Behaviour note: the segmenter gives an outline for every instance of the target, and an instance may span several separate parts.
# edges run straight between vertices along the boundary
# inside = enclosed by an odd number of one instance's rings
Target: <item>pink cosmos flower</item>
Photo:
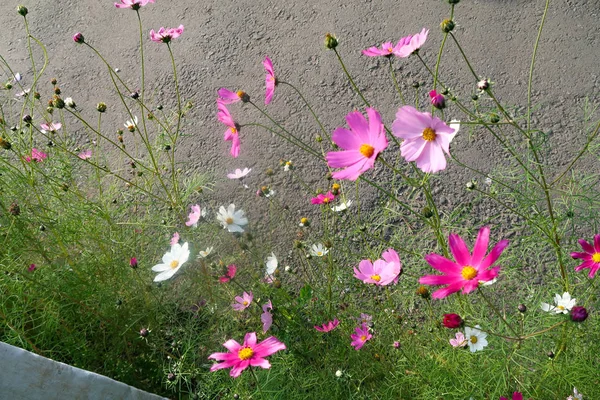
[[[61,129],[62,125],[60,122],[52,122],[48,124],[44,123],[40,124],[41,130],[41,132],[45,134],[48,133],[54,133],[60,129]]]
[[[449,154],[449,145],[452,140],[459,129],[459,124],[451,123],[449,127],[443,121],[436,117],[432,117],[430,113],[425,112],[423,113],[410,106],[404,106],[399,109],[396,115],[396,119],[393,123],[392,127],[392,131],[395,136],[404,139],[401,145],[401,154],[408,162],[415,161],[418,168],[427,173],[432,173],[437,172],[446,168],[446,161],[444,153]]]
[[[84,160],[88,159],[92,157],[92,151],[90,150],[86,150],[79,153],[78,156],[80,159]]]
[[[384,126],[381,120],[380,114],[374,108],[367,108],[368,122],[359,111],[351,112],[345,117],[350,130],[340,127],[335,130],[332,135],[332,141],[344,151],[328,152],[326,158],[329,166],[333,168],[344,168],[343,170],[337,171],[332,174],[333,178],[340,179],[356,180],[361,174],[369,169],[373,168],[375,160],[378,154],[386,148],[388,143],[385,134]]]
[[[395,46],[392,42],[386,42],[381,45],[381,48],[377,48],[376,46],[371,47],[362,51],[362,54],[370,57],[381,56],[385,56],[389,57],[393,55],[398,55],[399,50],[405,45],[409,43],[411,37],[406,37],[401,39]]]
[[[351,337],[352,340],[351,345],[355,347],[355,350],[360,350],[366,342],[372,338],[372,336],[369,331],[369,327],[364,323],[360,327],[355,328],[355,334],[352,334]]]
[[[457,332],[455,336],[455,339],[450,339],[450,344],[454,347],[464,347],[466,346],[468,341],[466,339],[463,333],[461,332]]]
[[[271,312],[269,311],[273,309],[272,302],[269,300],[267,303],[262,306],[263,312],[261,315],[261,320],[263,324],[263,333],[266,333],[271,326],[273,321]]]
[[[239,125],[235,123],[229,111],[225,105],[226,103],[222,100],[218,98],[217,103],[218,109],[217,118],[228,127],[224,134],[224,141],[231,141],[232,143],[230,154],[235,158],[239,156],[240,147],[239,132]]]
[[[36,162],[41,162],[48,157],[47,154],[35,148],[32,148],[32,151],[31,156],[25,156],[24,159],[27,162],[35,161]]]
[[[36,264],[30,264],[29,268],[28,266],[28,271],[31,272],[35,271],[37,268]]]
[[[277,84],[277,80],[275,76],[271,59],[267,56],[263,62],[263,65],[266,71],[266,76],[265,80],[266,84],[265,101],[265,105],[268,105],[270,103],[273,96],[275,87]]]
[[[440,255],[434,253],[426,255],[425,260],[434,268],[445,275],[427,275],[420,278],[419,283],[427,285],[447,285],[446,287],[438,290],[431,294],[433,298],[441,299],[461,290],[465,294],[469,293],[476,289],[480,283],[490,281],[497,277],[500,266],[490,267],[499,257],[508,244],[508,240],[503,240],[494,246],[490,253],[486,256],[489,240],[490,228],[482,227],[479,232],[471,255],[465,243],[461,237],[455,234],[449,234],[449,247],[456,261],[451,261]]]
[[[172,237],[170,241],[171,246],[175,246],[174,245],[179,243],[180,237],[179,233],[177,232],[175,232]]]
[[[190,226],[197,227],[199,219],[202,216],[200,206],[197,204],[191,206],[192,210],[188,216],[188,221],[185,222],[185,225],[189,227]]]
[[[236,265],[232,264],[230,264],[227,268],[227,273],[219,278],[219,282],[224,283],[226,283],[230,281],[235,277],[237,269]]]
[[[319,326],[315,325],[314,327],[317,331],[325,333],[329,332],[333,330],[339,325],[339,320],[337,319],[332,320],[334,321],[329,321],[321,326]]]
[[[218,93],[219,99],[222,103],[227,104],[236,103],[234,102],[245,101],[243,102],[249,101],[249,97],[244,91],[240,91],[234,92],[229,90],[225,88],[220,88],[217,93]]]
[[[399,57],[404,58],[419,50],[426,40],[429,30],[423,28],[421,32],[417,34],[404,37],[400,40],[403,44],[394,54]]]
[[[139,10],[139,8],[148,4],[149,3],[154,3],[154,0],[120,0],[121,3],[114,3],[115,7],[120,8],[129,8],[135,10]]]
[[[335,199],[335,195],[330,191],[328,191],[327,194],[319,194],[315,197],[311,199],[311,203],[314,204],[327,204],[334,200]]]
[[[445,108],[445,100],[444,96],[440,93],[436,92],[435,90],[431,90],[429,93],[431,103],[434,107],[438,109],[442,109]]]
[[[235,378],[241,375],[241,372],[249,366],[258,367],[269,369],[272,365],[263,358],[273,354],[278,351],[286,349],[285,345],[272,336],[257,344],[256,332],[246,334],[242,345],[232,339],[229,340],[222,345],[230,351],[227,353],[213,353],[207,358],[225,362],[213,365],[210,369],[211,372],[217,370],[231,367],[230,376]]]
[[[237,311],[241,311],[247,308],[251,304],[253,299],[253,295],[252,292],[248,293],[244,291],[242,296],[236,296],[234,300],[238,303],[232,303],[232,308]]]
[[[130,266],[133,270],[134,269],[138,268],[138,261],[136,257],[131,257],[130,260]]]
[[[162,27],[156,32],[152,29],[149,34],[152,41],[159,43],[169,43],[173,39],[177,38],[182,34],[185,26],[181,25],[177,28],[168,28]]]
[[[582,259],[583,261],[580,265],[575,268],[575,271],[580,271],[588,268],[590,269],[588,277],[593,279],[597,272],[600,268],[600,234],[594,235],[594,241],[593,245],[589,243],[583,239],[579,239],[579,243],[584,251],[585,252],[572,252],[571,257],[575,259]]]
[[[523,396],[522,393],[518,392],[514,392],[512,396],[512,400],[523,400]],[[499,400],[509,400],[505,397],[501,396]]]
[[[366,283],[371,283],[377,285],[384,286],[393,282],[397,283],[401,270],[401,264],[397,253],[393,249],[389,249],[382,254],[383,260],[379,259],[374,262],[367,260],[362,260],[359,264],[358,268],[354,267],[354,276]]]

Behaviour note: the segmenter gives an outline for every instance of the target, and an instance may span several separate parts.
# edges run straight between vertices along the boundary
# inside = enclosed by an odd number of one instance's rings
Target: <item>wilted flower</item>
[[[475,328],[467,327],[465,329],[465,336],[468,342],[468,345],[471,352],[475,352],[481,350],[488,345],[487,338],[487,333],[483,332],[479,330],[480,326],[476,324]]]
[[[178,243],[172,245],[171,250],[164,255],[162,259],[162,263],[152,267],[152,271],[160,273],[154,278],[154,282],[164,281],[172,277],[188,259],[190,252],[188,249],[188,244],[187,242],[182,245]]]
[[[232,304],[232,308],[237,311],[241,311],[247,308],[251,304],[253,299],[253,295],[252,292],[248,293],[244,291],[242,296],[237,296],[236,295],[235,300],[237,302]]]
[[[230,281],[235,277],[237,270],[237,269],[236,265],[232,264],[231,264],[227,266],[227,273],[219,278],[219,282],[224,283],[226,283]]]
[[[352,340],[351,345],[355,347],[355,350],[359,350],[363,347],[366,342],[372,338],[372,334],[369,331],[369,327],[364,323],[360,327],[355,328],[355,333],[350,336]]]
[[[232,338],[223,344],[229,351],[228,353],[213,353],[207,358],[225,362],[213,365],[210,369],[211,372],[219,369],[228,368],[232,368],[230,375],[235,378],[240,376],[241,372],[249,366],[258,367],[269,369],[272,365],[263,358],[269,356],[278,351],[286,349],[286,346],[272,336],[257,344],[256,332],[246,334],[242,346]]]
[[[261,321],[263,324],[263,333],[267,332],[271,326],[273,321],[271,312],[269,312],[273,309],[272,302],[269,300],[267,303],[262,306],[263,312],[261,315]]]
[[[335,319],[333,320],[323,324],[320,326],[315,325],[314,328],[318,331],[325,333],[329,332],[333,330],[339,325],[339,319]]]
[[[152,29],[149,34],[152,41],[160,43],[169,43],[173,39],[178,37],[182,34],[185,26],[181,25],[177,28],[166,28],[162,27],[156,32]]]
[[[235,210],[235,204],[230,204],[226,210],[224,206],[220,206],[219,213],[217,218],[225,229],[226,229],[230,232],[244,232],[243,226],[247,225],[248,221],[243,210]]]
[[[553,306],[547,303],[541,303],[541,310],[548,312],[553,312],[557,314],[567,314],[576,304],[576,298],[571,298],[571,296],[568,292],[564,292],[562,296],[559,294],[555,295],[554,299],[556,306]]]

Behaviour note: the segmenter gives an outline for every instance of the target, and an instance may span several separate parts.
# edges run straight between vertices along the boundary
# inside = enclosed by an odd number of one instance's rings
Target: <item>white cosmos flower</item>
[[[352,200],[346,200],[348,201],[344,201],[335,206],[332,206],[331,209],[335,212],[340,212],[345,210],[353,203]]]
[[[475,328],[465,327],[465,336],[468,345],[471,352],[475,352],[484,349],[488,344],[486,337],[487,337],[487,333],[483,332],[479,330],[480,326],[476,324]]]
[[[129,120],[127,120],[124,124],[124,125],[129,131],[133,132],[136,128],[138,123],[138,119],[137,116],[133,116],[133,119]]]
[[[580,393],[578,391],[576,387],[574,387],[574,393],[573,395],[568,397],[567,400],[583,400],[583,395]]]
[[[154,278],[154,282],[158,282],[166,280],[172,277],[188,259],[190,252],[188,248],[188,244],[187,242],[182,245],[178,243],[174,244],[168,252],[163,256],[161,265],[160,263],[152,267],[152,271],[160,273]]]
[[[245,168],[242,170],[238,168],[232,173],[228,173],[227,176],[230,179],[241,179],[248,175],[251,170],[252,169],[246,168]]]
[[[272,254],[268,258],[267,256],[266,265],[266,275],[273,275],[275,272],[278,266],[278,261],[274,253],[270,253]]]
[[[330,251],[324,247],[323,244],[319,243],[320,244],[313,244],[311,247],[310,254],[313,256],[318,257],[322,257],[327,254]]]
[[[218,213],[217,218],[223,226],[225,228],[230,232],[244,232],[243,226],[247,225],[248,221],[243,210],[235,211],[235,204],[230,204],[226,210],[224,206],[221,206]]]
[[[553,306],[547,303],[542,303],[540,308],[544,311],[549,312],[553,312],[557,314],[561,313],[566,314],[576,305],[576,300],[574,297],[573,300],[568,292],[564,292],[562,296],[558,294],[555,295],[554,300],[556,306]]]
[[[214,248],[215,247],[211,247],[213,246],[209,247],[205,250],[201,250],[198,255],[197,258],[205,258],[209,256],[212,252]]]

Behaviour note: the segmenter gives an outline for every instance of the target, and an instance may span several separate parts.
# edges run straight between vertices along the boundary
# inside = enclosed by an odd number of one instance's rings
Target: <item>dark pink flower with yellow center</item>
[[[328,204],[334,200],[335,199],[335,195],[330,191],[326,193],[328,194],[319,194],[315,197],[311,199],[311,204]]]
[[[344,151],[328,152],[326,158],[328,165],[332,168],[345,168],[332,174],[333,178],[342,180],[345,179],[355,181],[364,172],[373,167],[378,154],[384,150],[388,144],[383,124],[379,113],[374,108],[366,108],[368,120],[361,113],[357,111],[350,113],[345,117],[350,130],[340,127],[335,130],[332,135],[332,141]]]
[[[367,324],[363,323],[360,327],[355,328],[355,333],[350,336],[352,340],[351,344],[357,351],[361,349],[367,341],[371,339],[373,335],[369,332],[369,328]]]
[[[443,298],[462,289],[462,293],[467,294],[474,290],[482,283],[490,281],[497,277],[500,266],[492,267],[508,244],[508,240],[503,240],[496,244],[490,253],[486,256],[489,240],[490,228],[482,227],[479,232],[471,255],[465,243],[461,237],[455,234],[449,234],[449,247],[456,261],[452,261],[440,255],[433,253],[425,256],[425,260],[434,268],[445,275],[427,275],[420,278],[419,283],[427,285],[448,285],[434,292],[431,297],[439,299]]]
[[[218,89],[218,93],[219,99],[223,104],[230,104],[242,101],[246,102],[249,101],[249,96],[245,92],[240,90],[236,92],[229,90],[225,88]]]
[[[399,109],[396,115],[396,119],[393,123],[392,128],[393,135],[402,139],[401,150],[401,155],[409,162],[415,161],[418,168],[427,173],[434,173],[446,168],[446,161],[444,153],[449,154],[449,145],[458,131],[460,126],[458,123],[451,123],[449,127],[441,119],[434,117],[428,112],[421,112],[410,106],[404,106]]]
[[[239,344],[236,340],[230,339],[222,345],[230,351],[227,353],[213,353],[208,358],[224,362],[213,365],[210,369],[210,372],[226,368],[232,368],[229,375],[235,378],[240,376],[243,370],[250,366],[268,369],[272,366],[264,357],[270,356],[278,351],[286,349],[286,346],[276,338],[272,336],[257,344],[256,332],[252,332],[245,335],[243,344]]]
[[[267,56],[263,62],[263,65],[266,71],[265,83],[266,83],[265,101],[265,105],[267,105],[271,102],[274,92],[275,87],[277,84],[277,80],[275,76],[271,59]]]
[[[578,259],[582,259],[583,261],[580,265],[575,268],[575,271],[580,271],[584,269],[590,269],[589,274],[589,278],[594,278],[597,272],[600,268],[600,234],[594,236],[594,241],[593,245],[589,243],[583,239],[579,239],[579,243],[584,251],[585,252],[572,252],[571,257]]]
[[[240,149],[239,130],[239,126],[233,119],[230,113],[225,104],[225,102],[218,98],[217,103],[218,111],[217,116],[218,120],[223,123],[228,127],[224,134],[224,140],[232,142],[230,153],[234,158],[239,156]]]

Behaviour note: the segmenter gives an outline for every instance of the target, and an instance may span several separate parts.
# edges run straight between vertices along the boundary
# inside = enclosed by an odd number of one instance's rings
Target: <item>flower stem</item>
[[[478,292],[489,306],[504,323],[515,336],[515,337],[519,337],[519,335],[516,331],[506,320],[496,307],[489,300],[484,294],[482,290],[478,286],[477,290]]]
[[[398,93],[401,99],[401,105],[407,104],[406,103],[406,102],[402,92],[398,84],[393,66],[393,62],[391,57],[388,58],[389,62],[390,72],[393,82]]]
[[[318,124],[321,130],[324,134],[325,136],[329,138],[329,134],[328,132],[318,118],[310,104],[296,87],[290,83],[282,81],[279,82],[279,83],[287,85],[291,87],[298,94],[309,110]]]
[[[352,86],[355,91],[360,97],[367,107],[371,107],[369,103],[365,98],[362,93],[358,88],[351,76],[346,68],[344,63],[341,57],[335,48],[333,50],[335,53],[339,61],[344,72],[348,78]]]

